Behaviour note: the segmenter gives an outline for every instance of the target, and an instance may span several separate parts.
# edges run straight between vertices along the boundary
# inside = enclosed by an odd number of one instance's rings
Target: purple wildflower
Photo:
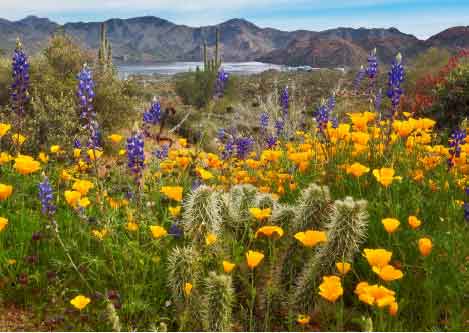
[[[154,153],[154,154],[158,159],[163,160],[167,158],[168,157],[169,149],[169,145],[165,144],[163,145],[162,145],[161,149],[157,149]]]
[[[288,117],[289,107],[289,95],[288,86],[286,86],[283,90],[281,95],[280,98],[280,103],[282,107],[282,115],[284,120]]]
[[[360,88],[362,82],[366,74],[365,68],[362,66],[361,65],[360,69],[357,74],[354,80],[353,84],[355,91],[358,91]]]
[[[217,76],[217,78],[215,84],[215,92],[216,96],[223,97],[227,83],[229,78],[229,74],[225,72],[223,68],[221,68],[218,73]]]
[[[43,215],[50,217],[56,212],[56,207],[53,203],[54,198],[52,188],[47,177],[45,175],[43,181],[39,184],[38,189],[39,187],[39,198],[41,202],[42,210]]]
[[[284,129],[285,124],[283,120],[281,119],[279,119],[275,122],[276,136],[279,137],[281,136]]]
[[[451,135],[449,141],[449,146],[450,148],[449,153],[450,155],[447,162],[448,162],[448,168],[451,169],[454,165],[454,160],[455,158],[459,158],[461,153],[461,145],[465,143],[466,134],[465,130],[456,129]]]
[[[236,150],[237,158],[241,159],[245,159],[251,150],[254,143],[253,139],[249,137],[240,137],[236,139]]]
[[[317,123],[318,128],[321,132],[325,130],[327,126],[327,124],[329,120],[329,110],[327,106],[323,103],[319,107],[315,113],[313,114]]]
[[[144,166],[145,157],[144,154],[144,136],[140,133],[136,133],[127,139],[127,146],[128,166],[131,171],[136,177],[137,181],[141,178]]]
[[[161,106],[159,101],[155,98],[152,103],[150,109],[143,114],[143,122],[151,125],[155,125],[159,123],[161,120]]]
[[[22,48],[21,43],[18,38],[16,47],[13,55],[12,62],[12,72],[13,82],[11,86],[11,99],[15,112],[20,116],[24,115],[25,109],[25,105],[29,99],[28,91],[29,83],[29,64],[28,59]]]
[[[174,223],[170,226],[168,234],[170,235],[177,239],[181,238],[183,235],[183,230],[177,225],[179,224]]]
[[[405,72],[404,68],[402,64],[402,57],[400,53],[399,53],[394,60],[390,70],[388,74],[388,88],[387,95],[391,100],[392,108],[392,112],[391,117],[393,117],[399,105],[401,96],[403,93],[403,89],[400,87],[404,80]]]
[[[95,148],[100,146],[100,135],[98,127],[98,123],[96,117],[96,113],[93,106],[93,102],[95,97],[94,87],[95,87],[91,71],[86,64],[85,64],[78,75],[78,79],[77,96],[79,104],[80,118],[84,124],[84,129],[89,131],[89,139],[88,148]]]
[[[269,138],[268,136],[266,140],[267,146],[267,148],[270,149],[276,146],[278,138],[274,136],[269,136]]]
[[[260,126],[262,130],[266,130],[269,124],[269,116],[266,112],[262,112],[260,116]]]
[[[366,73],[367,75],[370,80],[374,80],[376,78],[378,71],[378,63],[376,53],[376,48],[372,50],[368,58],[368,65],[366,69]]]

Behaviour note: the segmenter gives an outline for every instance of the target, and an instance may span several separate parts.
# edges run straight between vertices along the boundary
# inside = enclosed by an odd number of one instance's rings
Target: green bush
[[[75,136],[79,130],[78,121],[79,113],[76,99],[77,75],[85,63],[93,65],[95,58],[88,52],[84,50],[68,36],[63,34],[58,34],[52,38],[43,53],[30,58],[30,101],[26,107],[26,115],[23,121],[22,132],[28,133],[28,139],[25,145],[26,151],[35,152],[39,149],[47,149],[50,145],[57,144],[65,146],[71,145]],[[101,129],[104,135],[124,126],[134,108],[134,94],[136,90],[130,82],[120,81],[113,70],[103,70],[94,65],[93,74],[96,85],[94,106],[97,111]],[[15,115],[8,110],[9,96],[9,89],[0,90],[0,106],[4,106],[5,110],[1,116],[4,121],[14,123]],[[0,85],[8,87],[11,80],[11,66],[6,60],[0,62]]]

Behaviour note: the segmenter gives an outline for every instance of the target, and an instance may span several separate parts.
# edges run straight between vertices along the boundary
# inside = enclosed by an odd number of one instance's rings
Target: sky
[[[469,0],[309,0],[45,0],[23,1],[0,0],[0,17],[11,20],[17,20],[29,15],[47,17],[56,22],[61,23],[83,21],[100,21],[112,18],[127,18],[141,16],[157,16],[179,24],[193,26],[214,25],[232,18],[244,18],[262,27],[272,27],[284,30],[304,29],[318,31],[339,27],[370,28],[384,28],[395,27],[404,32],[413,34],[423,40],[447,28],[460,25],[469,26]]]

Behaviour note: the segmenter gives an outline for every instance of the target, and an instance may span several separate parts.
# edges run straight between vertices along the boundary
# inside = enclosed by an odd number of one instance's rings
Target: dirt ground
[[[34,314],[28,312],[13,305],[6,305],[0,304],[0,332],[11,331],[17,332],[26,331],[47,331],[47,328],[43,325],[39,323],[38,319],[34,317]]]

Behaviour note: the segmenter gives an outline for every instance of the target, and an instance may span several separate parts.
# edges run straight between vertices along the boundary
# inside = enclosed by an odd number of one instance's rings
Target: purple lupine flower
[[[226,133],[224,128],[220,128],[218,131],[217,136],[218,140],[222,141],[225,137]]]
[[[74,148],[81,149],[79,148],[83,148],[82,147],[80,140],[76,138],[75,140],[74,138]]]
[[[215,92],[216,96],[222,97],[224,94],[226,86],[227,83],[229,78],[229,74],[227,72],[226,73],[222,67],[218,72],[217,77],[215,84]]]
[[[93,80],[92,72],[85,63],[77,78],[78,80],[77,95],[80,113],[80,118],[84,124],[83,128],[89,132],[88,145],[89,148],[95,148],[100,147],[101,139],[101,135],[99,131],[99,128],[93,103],[95,96],[95,84]]]
[[[281,95],[280,98],[280,102],[282,109],[282,115],[284,120],[288,117],[289,109],[289,95],[288,86],[286,86],[283,90]]]
[[[278,138],[274,136],[268,136],[266,140],[267,148],[270,149],[276,146]]]
[[[337,116],[333,117],[331,120],[332,124],[332,128],[336,129],[337,128],[339,127],[339,121]]]
[[[455,158],[459,158],[461,153],[461,145],[465,143],[466,136],[467,134],[465,130],[456,129],[451,135],[449,141],[449,155],[450,155],[447,162],[448,164],[448,168],[451,169],[454,165],[454,160]]]
[[[144,136],[140,133],[136,133],[127,139],[127,146],[128,166],[131,171],[135,176],[138,182],[142,175],[145,160],[144,151]]]
[[[222,158],[226,160],[227,159],[228,159],[233,155],[235,148],[235,144],[234,140],[230,137],[225,144],[222,154]]]
[[[318,128],[321,132],[325,130],[327,126],[327,124],[329,120],[329,110],[327,106],[323,103],[318,107],[318,108],[316,112],[313,115],[317,123]]]
[[[169,153],[169,145],[167,144],[163,144],[165,145],[162,145],[161,149],[157,149],[154,153],[154,154],[158,159],[163,160],[167,158]]]
[[[391,116],[393,117],[399,105],[401,96],[403,94],[403,90],[400,85],[403,83],[405,75],[405,70],[402,64],[402,56],[399,52],[394,61],[388,74],[388,88],[387,95],[391,100],[392,108],[392,112]]]
[[[183,236],[183,232],[182,228],[181,228],[177,225],[179,224],[173,223],[170,227],[168,231],[168,234],[172,236],[177,239],[181,238]]]
[[[284,129],[285,124],[283,120],[282,119],[278,119],[277,121],[276,119],[275,126],[276,132],[276,136],[279,137],[281,136]]]
[[[253,139],[249,137],[240,137],[236,139],[236,154],[238,159],[245,159],[251,150],[254,143]]]
[[[260,114],[260,126],[262,130],[266,130],[269,124],[269,117],[268,113],[264,112]]]
[[[38,189],[39,187],[39,198],[41,202],[42,210],[42,214],[48,217],[51,217],[56,211],[56,207],[53,203],[54,198],[52,188],[47,177],[45,175],[43,181],[39,184]]]
[[[13,82],[11,86],[11,99],[15,112],[20,116],[24,115],[25,111],[25,105],[29,99],[28,89],[29,87],[29,64],[28,59],[26,55],[22,49],[22,44],[18,38],[12,60],[12,72]]]
[[[151,125],[155,125],[159,123],[161,120],[161,106],[159,100],[158,101],[155,97],[154,99],[149,110],[143,113],[143,122]]]
[[[372,50],[368,58],[368,65],[366,69],[366,74],[370,80],[372,80],[376,78],[378,71],[378,63],[376,54],[377,52],[376,48]]]
[[[364,66],[361,66],[360,69],[354,79],[353,84],[354,88],[356,92],[360,89],[361,84],[366,74],[366,72]]]

